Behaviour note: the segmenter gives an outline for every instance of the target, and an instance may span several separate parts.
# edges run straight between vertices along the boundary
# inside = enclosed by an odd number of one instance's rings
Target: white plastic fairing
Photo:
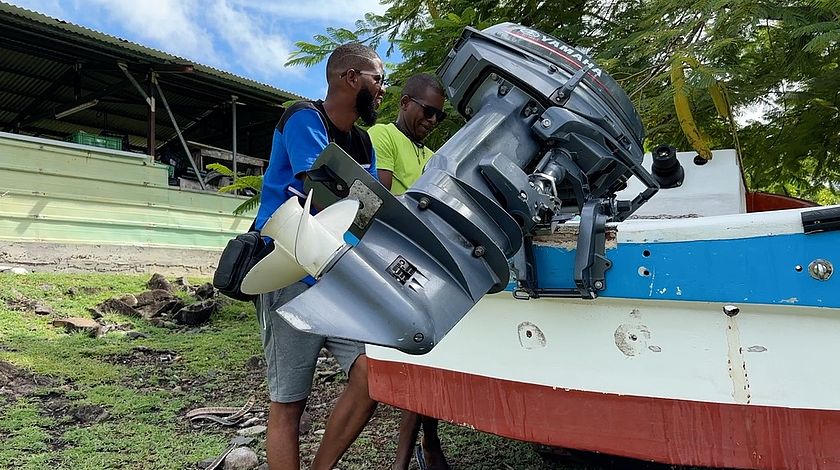
[[[302,208],[297,198],[291,198],[278,208],[266,223],[261,232],[265,236],[271,237],[274,241],[274,249],[251,269],[243,280],[241,288],[244,294],[260,294],[283,288],[300,280],[308,274],[319,278],[324,268],[345,244],[343,240],[343,234],[350,226],[355,218],[359,203],[354,200],[339,201],[313,217],[310,213],[312,195],[311,190]]]

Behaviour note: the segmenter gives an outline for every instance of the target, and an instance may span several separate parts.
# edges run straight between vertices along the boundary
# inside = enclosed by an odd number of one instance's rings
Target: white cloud
[[[202,11],[202,2],[198,0],[143,0],[139,1],[113,0],[14,0],[14,4],[34,11],[119,37],[192,60],[210,64],[219,63],[219,57],[214,47],[212,34],[202,25],[198,13]]]
[[[34,11],[53,17],[61,18],[65,16],[66,11],[60,0],[3,0],[12,4],[29,10]]]
[[[345,26],[352,25],[356,20],[363,19],[364,14],[371,12],[379,14],[384,13],[387,9],[387,5],[382,5],[380,0],[316,0],[305,5],[301,2],[286,0],[273,1],[253,0],[233,0],[234,4],[239,8],[276,16],[283,19],[308,21],[317,20],[333,26]]]
[[[91,4],[101,7],[107,15],[109,20],[120,24],[121,28],[132,35],[131,40],[187,58],[203,62],[216,63],[220,60],[214,47],[213,36],[202,23],[197,13],[202,11],[202,2],[195,0],[152,0],[134,1],[88,0],[84,9],[89,8]]]
[[[284,66],[291,51],[292,43],[286,36],[271,31],[269,22],[262,19],[259,15],[234,8],[224,0],[216,0],[208,10],[208,20],[212,18],[216,36],[222,41],[229,50],[228,59],[234,61],[250,75],[265,79],[273,77],[278,74],[289,75],[301,75],[303,71],[299,68],[290,68]]]

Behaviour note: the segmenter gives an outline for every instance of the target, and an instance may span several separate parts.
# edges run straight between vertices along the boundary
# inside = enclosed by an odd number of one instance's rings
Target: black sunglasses
[[[389,84],[387,79],[384,75],[373,72],[368,71],[364,71],[353,68],[351,68],[339,75],[339,78],[342,78],[346,76],[348,72],[352,70],[354,72],[361,75],[369,75],[373,79],[375,84],[382,86],[386,86]]]
[[[446,112],[436,108],[423,103],[417,100],[413,97],[409,96],[409,99],[422,107],[424,116],[426,119],[430,119],[434,116],[437,122],[443,121],[447,116]]]

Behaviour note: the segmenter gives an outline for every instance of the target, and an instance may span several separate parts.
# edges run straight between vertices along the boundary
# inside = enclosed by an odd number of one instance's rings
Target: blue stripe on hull
[[[833,263],[835,272],[840,266],[840,232],[827,232],[809,235],[798,234],[722,240],[650,243],[623,243],[605,253],[614,265],[606,274],[607,287],[600,295],[607,297],[719,302],[735,302],[769,304],[785,304],[822,307],[840,307],[840,273],[835,273],[828,281],[818,281],[808,274],[808,264],[817,259],[825,259]],[[556,247],[534,246],[539,284],[542,288],[570,287],[574,285],[572,274],[575,252]]]

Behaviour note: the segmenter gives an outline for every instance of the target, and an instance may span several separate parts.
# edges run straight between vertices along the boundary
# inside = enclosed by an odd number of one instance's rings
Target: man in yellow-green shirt
[[[407,80],[402,90],[399,105],[400,109],[396,122],[387,124],[377,124],[367,130],[376,152],[377,168],[380,182],[394,194],[402,194],[419,178],[426,164],[433,154],[423,143],[430,133],[447,115],[443,112],[444,94],[442,87],[434,76],[427,74],[416,74]]]
[[[436,78],[428,74],[416,74],[407,80],[401,92],[398,117],[395,123],[374,125],[367,130],[376,153],[377,172],[380,182],[394,194],[402,194],[420,177],[426,164],[433,154],[423,143],[430,133],[447,115],[442,111],[444,103],[444,91]],[[408,470],[421,424],[423,429],[423,437],[415,452],[420,470],[445,470],[449,468],[437,434],[438,420],[403,410],[397,451],[392,470]]]

